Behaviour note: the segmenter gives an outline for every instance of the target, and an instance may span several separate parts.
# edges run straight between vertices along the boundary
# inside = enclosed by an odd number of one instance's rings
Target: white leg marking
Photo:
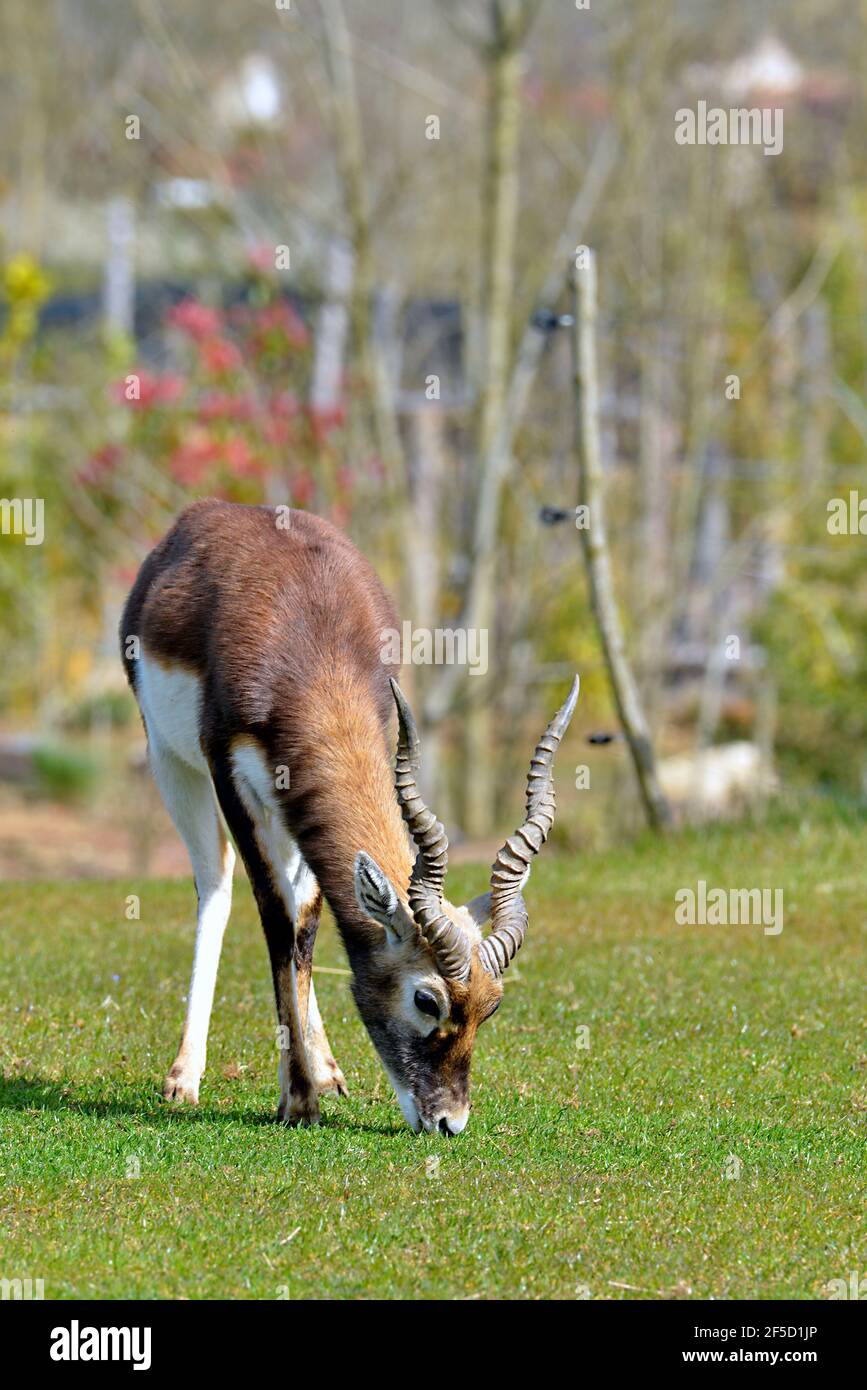
[[[316,1085],[319,1093],[334,1092],[340,1095],[348,1094],[345,1078],[333,1056],[320,1014],[312,974],[309,978],[305,1032],[305,1045]],[[292,881],[297,913],[312,904],[319,894],[318,882],[301,855]]]
[[[197,932],[186,1019],[179,1051],[165,1084],[164,1093],[167,1098],[197,1102],[201,1077],[205,1069],[208,1031],[223,937],[230,913],[235,853],[224,831],[210,777],[195,770],[151,735],[149,746],[151,767],[164,802],[189,851],[198,897]]]
[[[241,743],[233,750],[232,761],[236,786],[254,822],[261,851],[268,861],[294,927],[302,920],[304,909],[310,906],[319,895],[319,886],[294,840],[283,825],[274,791],[274,777],[260,750],[246,743]],[[309,989],[303,1039],[310,1070],[318,1092],[334,1091],[346,1095],[346,1081],[332,1054],[319,1011],[312,979],[308,975]],[[284,1051],[280,1054],[279,1075],[282,1109],[290,1103],[289,1054]],[[301,1015],[296,967],[292,966],[295,1006]]]
[[[242,743],[232,751],[232,773],[238,793],[253,821],[255,834],[261,854],[269,866],[274,884],[282,900],[293,929],[298,919],[299,904],[296,894],[295,878],[303,861],[296,843],[283,825],[274,793],[273,778],[262,753],[257,749]],[[288,1123],[318,1123],[319,1114],[312,1060],[306,1046],[299,1002],[296,964],[293,959],[291,970],[291,996],[288,1002],[290,1045],[281,1047],[278,1068],[280,1090],[279,1117]],[[291,1086],[291,1067],[306,1071],[312,1088],[310,1096],[294,1096]]]

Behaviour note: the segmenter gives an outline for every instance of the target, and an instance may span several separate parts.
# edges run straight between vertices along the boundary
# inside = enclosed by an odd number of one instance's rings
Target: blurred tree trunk
[[[519,201],[519,152],[521,77],[528,6],[520,0],[490,0],[492,36],[486,51],[489,73],[489,115],[484,189],[485,225],[482,253],[483,279],[482,309],[487,321],[476,454],[483,471],[495,448],[500,423],[505,413],[510,364],[513,317],[515,244]],[[479,835],[490,829],[493,816],[493,718],[490,675],[478,678],[487,687],[468,706],[464,727],[465,769],[463,820],[468,835]],[[476,530],[472,582],[475,592],[475,627],[487,630],[489,649],[495,638],[493,627],[496,611],[496,537],[500,495],[488,497],[480,476],[478,506],[487,510]]]
[[[310,397],[311,404],[315,409],[325,410],[336,405],[341,397],[348,331],[348,303],[351,299],[354,269],[354,258],[351,246],[341,236],[333,236],[329,244],[326,263],[323,300],[317,313]]]
[[[523,54],[526,38],[539,7],[539,0],[488,0],[488,31],[484,38],[458,22],[453,26],[474,44],[488,71],[488,111],[484,187],[482,265],[484,333],[474,451],[478,471],[471,506],[471,532],[466,581],[458,625],[464,630],[486,630],[493,645],[497,602],[497,546],[502,496],[510,466],[513,440],[524,413],[547,337],[545,331],[528,323],[514,352],[513,341],[516,320],[515,251],[519,202],[519,148]],[[390,481],[401,480],[395,513],[403,539],[402,564],[414,620],[432,623],[441,616],[440,591],[432,595],[423,575],[430,569],[417,553],[418,526],[430,528],[433,519],[422,511],[427,493],[423,451],[416,450],[415,466],[409,469],[385,362],[372,320],[371,302],[376,283],[360,123],[353,71],[352,44],[340,0],[320,0],[332,97],[334,132],[349,233],[357,261],[350,316],[365,378],[371,384],[375,435]],[[483,833],[493,820],[492,679],[479,676],[472,685],[463,725],[464,755],[463,821],[468,833]],[[535,291],[535,302],[553,308],[565,288],[567,255],[590,218],[615,162],[618,142],[613,128],[603,131],[558,239],[556,253]],[[432,733],[453,707],[463,671],[447,666],[421,672],[420,730],[429,747]]]
[[[522,333],[491,446],[485,458],[480,458],[481,474],[476,496],[470,562],[470,576],[459,625],[466,629],[482,626],[479,614],[491,593],[485,580],[494,578],[490,567],[477,564],[477,557],[487,555],[493,558],[502,494],[512,466],[512,447],[526,411],[548,337],[547,330],[530,317]],[[615,129],[608,125],[600,137],[586,173],[572,203],[550,259],[530,303],[553,312],[568,283],[568,259],[593,214],[616,162],[619,142]],[[442,667],[438,671],[425,704],[424,715],[427,725],[434,726],[444,717],[453,700],[459,672],[453,667]]]
[[[352,337],[361,363],[361,373],[370,397],[374,436],[387,481],[395,527],[398,562],[406,583],[412,582],[411,554],[414,541],[410,517],[406,461],[398,422],[393,383],[389,380],[388,364],[377,335],[373,312],[376,277],[371,231],[370,203],[365,172],[361,118],[355,81],[352,44],[341,0],[320,0],[326,58],[330,79],[332,112],[338,169],[342,188],[349,240],[355,257],[349,311]],[[417,595],[409,593],[411,612],[417,609]]]
[[[641,509],[637,531],[638,555],[636,567],[639,589],[635,599],[638,622],[642,696],[651,730],[655,731],[661,717],[668,641],[667,570],[670,550],[669,539],[669,462],[663,446],[664,413],[662,384],[664,377],[661,353],[661,333],[649,334],[649,348],[642,352],[639,413],[639,504]]]
[[[26,251],[39,261],[44,256],[46,237],[47,156],[52,133],[49,115],[41,98],[41,90],[44,79],[44,21],[34,6],[10,6],[9,18],[11,33],[10,45],[14,58],[20,105],[26,113],[18,149],[17,195],[13,202],[14,216],[12,242],[14,249]]]
[[[413,617],[416,626],[432,629],[438,625],[441,596],[440,532],[443,486],[450,472],[445,437],[445,415],[437,403],[415,408],[408,423],[411,478],[411,500],[414,542],[411,555],[413,571],[411,585],[417,604]],[[446,822],[452,821],[453,808],[448,777],[444,774],[442,722],[431,723],[423,717],[425,693],[430,684],[431,668],[418,668],[414,673],[414,693],[421,715],[419,726],[424,756],[419,776],[423,795],[428,803],[436,806],[439,818]]]
[[[594,255],[588,252],[587,264],[574,273],[574,379],[578,421],[579,505],[588,508],[589,523],[580,528],[589,581],[591,602],[617,710],[632,756],[640,792],[649,824],[656,829],[664,829],[671,821],[670,809],[658,783],[652,741],[637,686],[626,655],[622,626],[616,600],[606,528],[600,438],[600,412],[596,360],[596,275]]]
[[[802,481],[807,489],[813,489],[822,484],[826,473],[830,411],[832,368],[831,337],[828,308],[824,299],[818,299],[805,311],[801,359],[803,411],[801,434],[803,442],[801,469]]]
[[[134,332],[136,279],[135,274],[135,249],[136,229],[135,206],[132,198],[124,194],[118,194],[109,199],[106,206],[106,234],[107,244],[103,283],[103,314],[106,331],[110,336],[119,335],[130,340]]]
[[[324,414],[339,406],[342,396],[349,330],[349,305],[351,301],[354,270],[354,255],[350,243],[342,236],[335,234],[329,240],[322,279],[322,298],[315,320],[313,358],[309,394],[310,405],[314,411]],[[326,497],[335,484],[335,469],[329,458],[329,450],[320,442],[317,464],[319,483]],[[277,489],[285,490],[284,480],[275,476],[270,483],[273,493],[269,500],[278,502]],[[355,428],[356,422],[354,418],[349,421],[351,430]],[[350,450],[355,442],[354,436],[349,445]]]

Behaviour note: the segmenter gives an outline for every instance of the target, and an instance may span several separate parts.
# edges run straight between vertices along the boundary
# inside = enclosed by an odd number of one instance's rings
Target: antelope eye
[[[440,1007],[438,1001],[434,995],[428,991],[424,990],[416,990],[414,997],[414,1002],[417,1009],[422,1013],[435,1019],[439,1019],[440,1013]]]

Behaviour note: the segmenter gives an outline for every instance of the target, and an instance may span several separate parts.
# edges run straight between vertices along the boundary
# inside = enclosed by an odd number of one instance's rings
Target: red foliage
[[[264,421],[262,428],[262,433],[266,442],[280,449],[289,444],[292,438],[292,428],[288,421],[279,418]]]
[[[284,298],[274,296],[265,305],[243,304],[225,312],[188,297],[169,310],[164,321],[186,340],[189,375],[136,368],[137,398],[127,400],[129,377],[112,388],[117,400],[137,408],[121,450],[116,444],[105,445],[94,453],[79,476],[83,484],[99,490],[123,458],[132,470],[138,455],[144,456],[186,490],[244,501],[260,501],[266,494],[286,490],[295,506],[324,505],[338,520],[347,518],[357,477],[352,469],[333,460],[318,475],[324,452],[334,451],[333,435],[345,424],[346,410],[343,402],[323,410],[306,405],[310,372],[310,333],[296,309]]]
[[[252,394],[247,392],[235,393],[227,391],[213,390],[205,393],[200,402],[198,411],[199,419],[204,422],[219,420],[227,420],[236,422],[249,421],[254,418],[256,411],[256,401]]]
[[[272,416],[286,420],[293,420],[299,413],[301,408],[297,397],[289,391],[281,391],[273,394],[270,399],[269,406]]]
[[[185,436],[178,447],[169,458],[168,463],[169,470],[174,479],[183,486],[196,487],[202,482],[208,471],[220,457],[220,446],[204,429],[193,429]]]
[[[295,347],[306,347],[309,342],[309,330],[297,312],[289,302],[283,299],[279,299],[266,306],[257,313],[255,320],[255,328],[258,335],[273,333],[280,333],[289,345]]]
[[[223,327],[223,314],[219,311],[191,298],[187,298],[181,301],[167,312],[165,319],[167,325],[176,328],[194,341],[200,342],[218,335]]]
[[[251,267],[260,273],[265,274],[273,272],[275,268],[275,249],[273,245],[264,242],[251,245],[247,251],[247,259]]]
[[[179,400],[185,392],[187,384],[185,377],[175,373],[155,374],[144,368],[138,368],[121,382],[115,383],[112,389],[115,397],[123,403],[137,409],[145,410],[157,406],[171,404]],[[133,387],[132,378],[137,379],[137,386]]]
[[[341,404],[325,408],[312,406],[308,406],[308,415],[314,439],[319,445],[323,444],[331,433],[343,426],[346,416],[345,407]]]
[[[265,467],[262,460],[254,454],[247,440],[242,435],[233,435],[224,441],[223,448],[223,457],[225,462],[234,476],[245,478],[260,478],[264,475]]]
[[[91,486],[103,483],[108,475],[113,472],[123,457],[123,450],[119,445],[110,443],[104,445],[93,453],[86,464],[76,474],[77,481],[84,486]]]
[[[300,474],[293,479],[291,485],[291,497],[294,504],[299,507],[308,506],[313,499],[315,492],[315,487],[312,477],[308,474]]]
[[[214,375],[225,375],[238,370],[244,365],[242,354],[236,345],[226,337],[211,337],[200,341],[200,357],[205,370]]]

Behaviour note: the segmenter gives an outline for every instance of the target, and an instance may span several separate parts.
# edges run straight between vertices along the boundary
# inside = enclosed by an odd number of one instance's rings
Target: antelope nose
[[[469,1112],[468,1107],[451,1115],[441,1115],[437,1127],[440,1133],[448,1137],[453,1137],[462,1132],[467,1123]]]

